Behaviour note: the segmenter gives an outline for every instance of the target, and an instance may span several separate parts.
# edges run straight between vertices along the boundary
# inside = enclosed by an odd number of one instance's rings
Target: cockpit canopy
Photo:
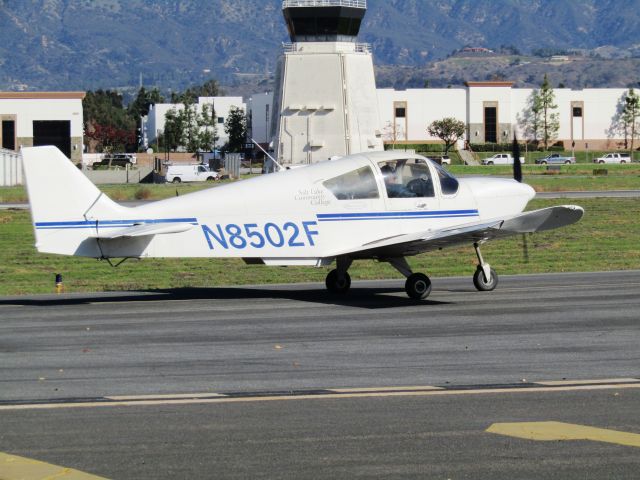
[[[388,198],[435,197],[434,177],[439,186],[441,194],[445,196],[456,195],[460,184],[456,178],[440,165],[430,160],[419,157],[411,157],[407,158],[396,158],[378,161],[375,169],[369,164],[322,182],[324,186],[331,191],[338,200],[369,199],[380,198],[381,194],[376,181],[376,176],[381,176],[385,187],[385,193]]]

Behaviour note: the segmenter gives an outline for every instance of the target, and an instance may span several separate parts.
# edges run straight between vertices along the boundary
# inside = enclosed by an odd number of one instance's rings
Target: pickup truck
[[[496,154],[481,161],[483,165],[512,165],[514,161],[511,154]],[[525,163],[524,157],[520,157],[520,163]]]
[[[608,163],[630,163],[631,159],[629,153],[609,153],[605,155],[594,159],[593,162],[601,164]]]
[[[560,155],[559,153],[552,153],[545,157],[541,158],[535,160],[535,163],[544,165],[549,164],[572,164],[576,163],[575,157],[567,156]]]

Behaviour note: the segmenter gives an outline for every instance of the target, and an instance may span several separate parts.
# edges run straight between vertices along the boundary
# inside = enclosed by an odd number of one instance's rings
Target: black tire
[[[473,281],[474,285],[478,291],[492,291],[497,287],[498,283],[498,277],[495,271],[491,268],[490,270],[491,274],[491,278],[490,282],[486,282],[483,270],[479,265],[473,277]]]
[[[597,163],[602,164],[606,163],[602,160],[601,160]]]
[[[431,292],[432,286],[430,279],[425,275],[421,273],[412,273],[407,279],[405,283],[405,290],[408,296],[413,299],[419,300],[427,298]]]
[[[174,180],[173,178],[172,183],[181,183],[181,179],[178,177],[174,177]]]
[[[627,162],[625,160],[621,160],[620,162],[621,164],[625,164]]]
[[[327,275],[325,283],[327,290],[332,293],[339,294],[345,294],[349,291],[351,283],[350,275],[346,272],[340,280],[338,272],[335,268]]]
[[[206,181],[211,182],[215,181],[215,177],[210,176],[206,178]]]
[[[563,163],[567,164],[571,164],[571,161],[568,160]]]
[[[492,165],[495,163],[491,161],[489,161],[488,163],[487,161],[487,165]]]
[[[541,161],[540,163],[543,165],[547,165],[547,161]]]

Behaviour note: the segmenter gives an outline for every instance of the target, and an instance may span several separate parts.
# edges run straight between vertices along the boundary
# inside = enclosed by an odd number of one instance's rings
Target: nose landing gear
[[[485,263],[480,250],[480,244],[476,242],[474,246],[475,251],[478,258],[479,264],[473,276],[473,281],[474,285],[478,291],[492,291],[498,286],[498,277],[496,273],[489,264]]]

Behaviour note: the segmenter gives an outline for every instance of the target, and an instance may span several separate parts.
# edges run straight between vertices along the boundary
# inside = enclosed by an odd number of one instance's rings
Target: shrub
[[[150,198],[152,194],[150,190],[151,189],[149,189],[145,187],[140,187],[142,188],[137,189],[134,195],[134,197],[138,200],[145,200]]]
[[[444,144],[396,144],[395,147],[396,150],[403,150],[405,149],[410,150],[414,150],[417,152],[444,152]],[[385,150],[393,150],[393,144],[385,144]]]
[[[469,145],[474,152],[510,152],[512,149],[512,143],[510,142],[508,143],[495,143],[473,144]],[[520,147],[522,152],[526,151],[525,150],[525,145],[521,143]]]

